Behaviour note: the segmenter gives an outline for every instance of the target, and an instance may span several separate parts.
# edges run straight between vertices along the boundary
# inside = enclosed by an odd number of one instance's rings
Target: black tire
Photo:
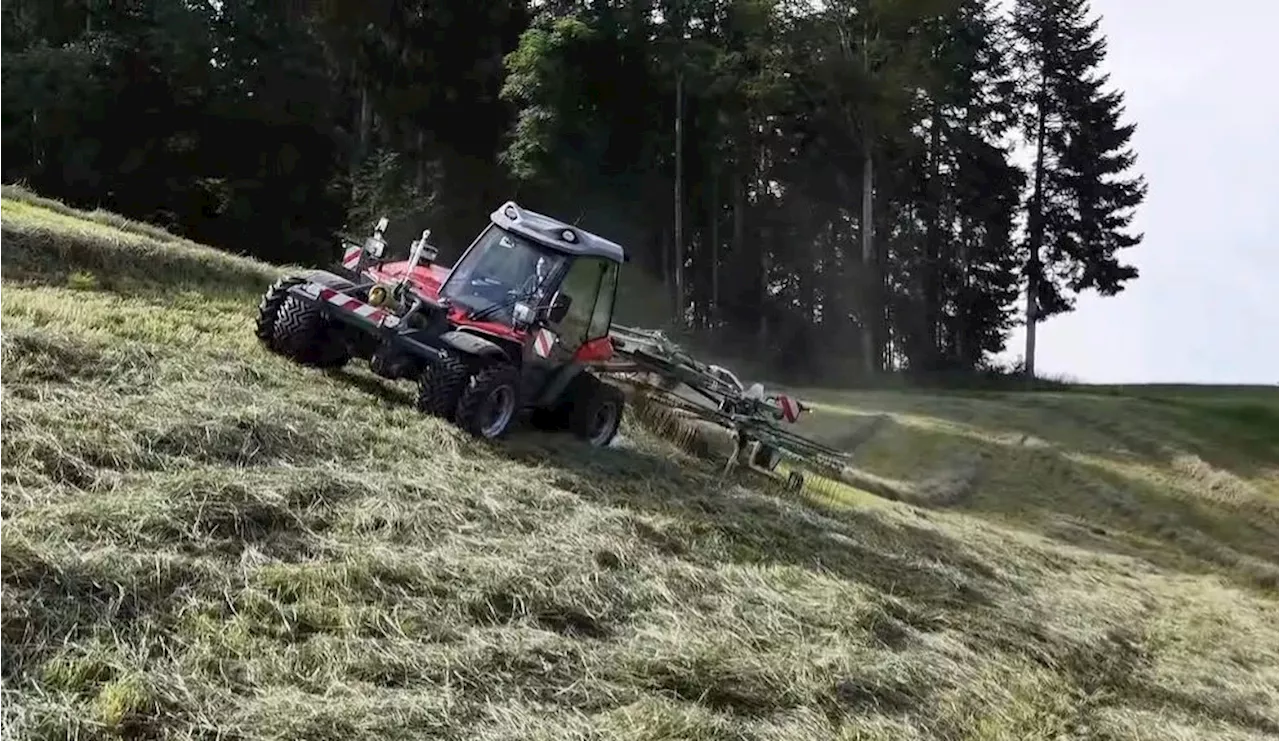
[[[333,325],[319,306],[305,302],[293,296],[287,296],[280,306],[276,316],[273,341],[278,352],[303,365],[321,368],[337,368],[343,366],[350,358],[350,353],[343,339],[339,328]]]
[[[491,440],[503,437],[515,423],[520,406],[519,390],[520,384],[519,368],[507,363],[496,363],[483,368],[468,379],[457,406],[454,422],[474,436]]]
[[[594,447],[607,447],[614,439],[620,426],[625,405],[625,398],[621,390],[588,374],[582,374],[575,381],[574,393],[567,400],[571,405],[569,415],[569,429],[577,437],[586,441]]]
[[[269,351],[275,353],[281,353],[276,341],[276,323],[279,311],[282,305],[288,297],[288,289],[305,281],[298,277],[282,277],[270,286],[261,299],[258,308],[255,330],[256,336],[261,344]]]
[[[455,413],[468,379],[468,367],[457,355],[450,353],[443,359],[426,365],[419,378],[417,404],[418,410],[425,414],[450,420]]]

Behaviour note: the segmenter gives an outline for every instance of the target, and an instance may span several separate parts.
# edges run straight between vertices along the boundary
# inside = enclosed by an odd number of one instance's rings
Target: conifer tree
[[[1103,295],[1114,295],[1139,274],[1135,267],[1122,263],[1119,251],[1140,244],[1141,236],[1127,231],[1135,209],[1145,199],[1146,185],[1142,176],[1129,173],[1137,158],[1129,146],[1135,125],[1122,123],[1123,94],[1108,87],[1108,76],[1100,70],[1107,44],[1086,0],[1017,0],[1012,24],[1019,43],[1017,58],[1024,106],[1024,131],[1034,153],[1027,207],[1027,252],[1023,275],[1027,287],[1025,371],[1034,377],[1036,324],[1049,316],[1071,311],[1077,294],[1091,288]]]

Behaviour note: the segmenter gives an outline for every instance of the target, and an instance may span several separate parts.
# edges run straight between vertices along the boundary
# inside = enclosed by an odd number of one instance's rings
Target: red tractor
[[[415,379],[418,387],[416,406],[423,412],[448,419],[476,436],[491,439],[503,436],[526,411],[538,428],[567,430],[595,446],[608,446],[617,433],[625,401],[619,388],[603,381],[589,369],[609,361],[614,351],[610,333],[620,267],[627,258],[619,244],[509,202],[492,212],[490,222],[451,269],[433,263],[437,251],[428,243],[429,231],[413,243],[407,261],[384,261],[386,220],[382,219],[363,246],[347,242],[340,275],[320,270],[282,278],[269,288],[260,302],[256,334],[266,348],[307,366],[336,369],[354,357],[368,360],[372,372],[389,379]]]

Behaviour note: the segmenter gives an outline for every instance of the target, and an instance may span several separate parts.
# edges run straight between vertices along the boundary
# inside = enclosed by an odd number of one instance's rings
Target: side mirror
[[[557,324],[563,320],[572,303],[571,297],[558,292],[553,297],[547,312],[547,320],[553,324]]]

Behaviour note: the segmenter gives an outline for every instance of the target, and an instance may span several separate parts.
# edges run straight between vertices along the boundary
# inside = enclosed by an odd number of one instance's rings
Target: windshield
[[[455,267],[442,288],[441,295],[476,314],[482,312],[488,320],[509,322],[514,304],[521,301],[537,307],[549,301],[547,288],[567,260],[566,255],[541,246],[514,233],[490,225],[470,250]]]

